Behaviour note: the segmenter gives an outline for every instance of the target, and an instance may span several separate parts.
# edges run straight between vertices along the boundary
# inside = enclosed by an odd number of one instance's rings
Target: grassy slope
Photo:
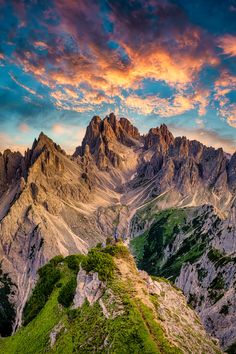
[[[115,276],[108,281],[109,285],[121,300],[124,311],[125,312],[113,319],[106,319],[103,314],[100,305],[96,302],[92,307],[86,303],[80,309],[76,310],[65,309],[59,304],[57,299],[61,288],[55,286],[51,295],[43,308],[39,313],[36,318],[18,331],[14,336],[0,339],[0,352],[6,354],[13,354],[17,353],[21,354],[42,353],[46,352],[51,353],[89,353],[93,352],[102,353],[151,353],[182,353],[179,349],[172,346],[165,337],[162,329],[158,323],[156,322],[150,309],[139,301],[132,299],[132,292],[130,288]],[[66,329],[62,330],[54,347],[51,349],[49,345],[49,335],[57,323],[62,323]],[[68,268],[65,262],[56,266],[61,270],[62,277],[59,282],[65,285],[72,276],[73,278],[74,272]],[[104,347],[107,340],[109,345]]]
[[[176,354],[184,353],[180,348],[182,340],[175,345],[170,339],[171,333],[167,336],[163,326],[156,311],[159,305],[157,296],[149,295],[145,283],[140,277],[133,260],[125,246],[114,246],[110,245],[103,249],[93,249],[88,256],[82,258],[82,265],[85,269],[96,270],[101,278],[106,278],[106,290],[101,298],[109,313],[116,315],[108,318],[105,317],[98,302],[91,306],[86,301],[81,308],[73,310],[69,307],[65,308],[58,303],[58,296],[66,283],[74,277],[79,268],[74,259],[69,263],[66,259],[56,265],[61,274],[61,278],[56,285],[45,305],[35,318],[24,327],[19,330],[14,336],[0,339],[0,352],[6,354],[60,353],[110,353],[123,354],[138,353],[153,354],[157,353]],[[62,328],[58,335],[55,345],[50,349],[49,340],[50,333],[57,324],[63,324]],[[187,333],[185,346],[192,348],[191,339]],[[174,312],[170,321],[174,321],[174,326],[181,325],[175,318]],[[216,349],[215,353],[221,353]],[[198,334],[192,337],[197,338]],[[81,256],[77,258],[81,261]],[[68,264],[74,268],[69,268]],[[199,353],[195,349],[194,353]]]
[[[65,318],[66,314],[63,308],[58,306],[57,298],[60,290],[60,288],[55,287],[49,299],[43,309],[34,320],[31,321],[26,327],[22,327],[15,335],[7,338],[0,339],[0,352],[6,354],[22,353],[28,354],[43,353],[48,343],[49,335],[52,329],[60,320]],[[72,272],[65,266],[59,268],[62,268],[62,277],[60,281],[64,285],[69,278]]]
[[[187,209],[169,209],[157,214],[156,219],[151,228],[142,235],[135,238],[131,241],[131,249],[137,259],[139,267],[147,271],[151,274],[167,277],[173,280],[178,276],[183,263],[188,262],[193,262],[201,256],[205,250],[207,245],[206,240],[206,235],[202,235],[200,231],[203,219],[196,217],[190,222],[187,222]],[[164,249],[167,247],[171,248],[176,235],[181,232],[186,235],[191,232],[190,236],[186,237],[178,251],[171,256],[167,261],[164,261]]]

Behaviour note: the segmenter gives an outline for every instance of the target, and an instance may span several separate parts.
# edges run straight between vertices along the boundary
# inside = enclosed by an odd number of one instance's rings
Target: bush
[[[24,325],[28,324],[32,320],[33,320],[44,306],[52,292],[54,288],[54,286],[61,277],[60,270],[56,269],[56,265],[60,262],[59,259],[55,260],[56,257],[44,266],[38,270],[39,279],[33,291],[31,296],[25,306],[23,312],[23,319]]]
[[[51,259],[49,263],[53,266],[55,267],[55,266],[64,261],[64,257],[62,255],[58,255]]]
[[[77,273],[79,271],[81,262],[87,257],[84,255],[79,254],[77,255],[70,255],[65,258],[65,262],[67,263],[68,267],[69,268],[73,270]]]
[[[115,256],[119,257],[119,256],[124,258],[129,256],[130,254],[128,248],[121,243],[120,244],[112,245],[110,245],[103,249],[103,252],[106,253],[110,254],[111,256]]]
[[[222,314],[227,315],[229,312],[229,306],[225,304],[226,305],[223,305],[219,313]]]
[[[62,287],[59,293],[58,300],[59,303],[61,304],[65,307],[69,307],[71,304],[73,300],[75,293],[77,284],[76,277],[74,277]]]
[[[114,239],[111,237],[107,237],[106,241],[106,245],[111,245],[113,243]]]
[[[236,352],[236,342],[232,344],[226,351],[228,354],[235,354]]]
[[[113,276],[114,268],[115,270],[115,265],[112,256],[109,254],[104,252],[97,249],[91,249],[88,253],[87,257],[82,261],[82,265],[83,269],[89,272],[93,271],[98,273],[99,277],[100,280],[105,281],[111,279]]]

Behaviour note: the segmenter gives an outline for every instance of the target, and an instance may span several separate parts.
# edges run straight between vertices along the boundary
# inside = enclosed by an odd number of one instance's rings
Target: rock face
[[[81,147],[77,148],[73,156],[69,156],[55,143],[42,132],[24,156],[7,151],[0,155],[0,257],[3,271],[15,285],[14,295],[9,296],[9,302],[15,303],[17,316],[14,328],[21,324],[21,314],[26,300],[37,278],[37,269],[54,256],[59,254],[66,255],[78,252],[86,253],[89,248],[115,234],[125,239],[141,234],[153,224],[156,214],[167,208],[201,207],[207,204],[213,205],[215,215],[221,220],[219,224],[222,228],[220,235],[214,237],[215,247],[222,250],[227,254],[235,251],[235,224],[236,159],[235,154],[230,157],[221,150],[206,146],[196,141],[191,141],[184,137],[174,137],[165,125],[151,130],[143,137],[127,118],[118,118],[112,113],[103,119],[95,115],[87,128]],[[174,247],[165,250],[166,259],[181,246],[183,240],[179,234],[174,243]],[[226,336],[221,337],[219,324],[216,319],[214,330],[220,339]],[[225,340],[225,345],[233,340],[233,334]],[[210,240],[208,246],[213,247],[213,240]],[[217,307],[212,307],[212,311],[218,311]],[[191,243],[199,243],[194,238]]]
[[[82,143],[82,147],[77,148],[74,156],[83,155],[90,153],[94,158],[97,166],[101,169],[107,169],[111,165],[115,167],[122,167],[122,157],[119,153],[119,145],[122,144],[125,146],[130,147],[137,145],[140,139],[140,135],[137,128],[136,128],[125,118],[121,118],[119,121],[112,112],[109,116],[102,120],[99,116],[94,116],[87,128],[85,136]]]
[[[73,308],[75,309],[82,306],[86,300],[88,301],[91,306],[93,304],[100,299],[104,292],[105,286],[105,284],[99,280],[98,275],[98,273],[86,274],[88,273],[82,269],[81,268],[77,275],[77,284],[76,291],[73,302]]]
[[[222,220],[216,215],[213,208],[208,205],[199,207],[179,209],[170,209],[159,213],[158,220],[154,222],[150,229],[146,235],[142,252],[142,257],[138,259],[139,267],[149,272],[154,275],[162,276],[172,280],[182,290],[189,302],[197,311],[208,332],[219,339],[221,344],[224,349],[235,342],[236,334],[235,288],[236,276],[236,259],[235,234],[233,233],[228,219]],[[139,239],[134,239],[132,242],[135,246]]]

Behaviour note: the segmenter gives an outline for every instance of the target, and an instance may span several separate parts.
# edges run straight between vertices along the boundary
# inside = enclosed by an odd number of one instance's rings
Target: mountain
[[[165,280],[149,277],[147,273],[137,270],[133,259],[124,245],[118,243],[114,245],[109,244],[105,247],[99,246],[89,251],[87,256],[78,255],[63,257],[55,257],[39,271],[39,280],[32,295],[26,305],[24,316],[25,325],[12,337],[0,340],[0,351],[6,354],[11,354],[16,352],[20,354],[31,353],[121,353],[189,353],[193,354],[206,353],[222,353],[216,341],[207,335],[198,317],[192,309],[188,306],[182,293]],[[45,298],[45,289],[49,289]]]
[[[117,119],[113,113],[103,119],[97,116],[93,117],[87,129],[81,146],[77,147],[74,154],[70,156],[42,132],[25,155],[6,150],[0,157],[1,164],[0,181],[0,257],[1,261],[0,278],[1,283],[0,294],[4,304],[0,306],[0,334],[7,335],[21,325],[23,310],[38,278],[36,271],[56,255],[66,256],[76,253],[86,254],[91,247],[115,235],[130,243],[137,260],[139,267],[154,275],[169,277],[183,290],[187,299],[195,308],[209,333],[219,338],[224,350],[236,342],[235,281],[235,266],[234,259],[236,250],[235,233],[236,154],[228,155],[223,150],[205,146],[199,142],[189,140],[185,137],[174,137],[164,124],[143,135],[125,118]],[[198,276],[207,272],[207,276]]]

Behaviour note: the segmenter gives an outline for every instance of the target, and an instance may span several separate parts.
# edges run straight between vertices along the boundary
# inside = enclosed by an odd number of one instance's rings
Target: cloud
[[[219,106],[217,109],[218,114],[221,118],[225,119],[229,126],[236,128],[236,104],[230,100],[229,94],[233,91],[236,92],[236,76],[232,75],[228,71],[224,70],[216,81],[215,84],[215,89],[214,87],[215,92],[214,97]]]
[[[82,127],[79,127],[75,125],[70,124],[54,123],[51,129],[51,133],[54,138],[58,140],[58,139],[63,138],[62,146],[66,151],[67,153],[72,154],[74,153],[76,147],[80,145],[85,134],[86,129]]]
[[[218,111],[219,116],[223,117],[227,121],[228,125],[234,128],[236,128],[236,105],[235,103],[229,104],[227,100],[226,102],[222,104]]]
[[[48,49],[48,45],[44,42],[39,40],[37,41],[35,41],[34,44],[35,47],[39,47],[41,49]]]
[[[222,47],[223,53],[223,54],[227,55],[231,57],[232,57],[236,56],[236,36],[230,35],[229,34],[224,36],[220,38],[219,39],[219,44],[218,44],[221,49]]]
[[[12,151],[20,151],[23,155],[26,150],[27,148],[26,144],[20,143],[18,138],[14,138],[13,140],[13,137],[5,133],[0,133],[0,151],[2,151],[2,152],[7,149],[11,148]]]
[[[176,94],[170,98],[162,98],[156,95],[151,95],[143,97],[136,95],[130,95],[126,98],[123,98],[123,106],[124,106],[144,115],[151,114],[156,114],[162,117],[170,117],[180,115],[190,110],[197,108],[200,116],[204,115],[206,112],[206,107],[208,104],[208,97],[209,93],[206,91],[200,91],[200,90],[190,95],[186,95],[179,93]]]
[[[9,75],[14,82],[21,87],[33,95],[36,95],[36,91],[28,87],[22,83],[17,80],[15,76],[11,73],[9,73]]]
[[[20,132],[25,133],[27,133],[31,130],[29,125],[25,123],[21,123],[18,128]]]
[[[54,14],[58,21],[53,25],[48,23],[49,12],[45,10],[42,22],[48,32],[47,38],[37,38],[37,32],[23,46],[16,48],[15,55],[16,63],[51,90],[51,96],[56,107],[63,110],[72,110],[82,112],[92,110],[105,103],[112,104],[117,100],[123,100],[124,94],[131,95],[129,104],[136,104],[134,100],[135,90],[142,88],[143,81],[147,79],[158,82],[164,82],[180,94],[168,102],[173,105],[173,112],[180,114],[196,105],[197,97],[193,104],[188,97],[193,98],[200,72],[206,67],[219,65],[219,59],[216,54],[211,38],[198,27],[191,24],[182,8],[166,1],[162,3],[156,0],[140,1],[129,1],[125,4],[117,1],[106,1],[106,12],[102,7],[101,3],[92,0],[88,2],[84,0],[67,2],[59,0],[55,2]],[[208,102],[199,96],[199,114],[203,115]],[[147,104],[146,112],[152,112],[153,98],[151,103]],[[172,114],[169,106],[169,116]],[[105,24],[110,27],[108,31]]]

